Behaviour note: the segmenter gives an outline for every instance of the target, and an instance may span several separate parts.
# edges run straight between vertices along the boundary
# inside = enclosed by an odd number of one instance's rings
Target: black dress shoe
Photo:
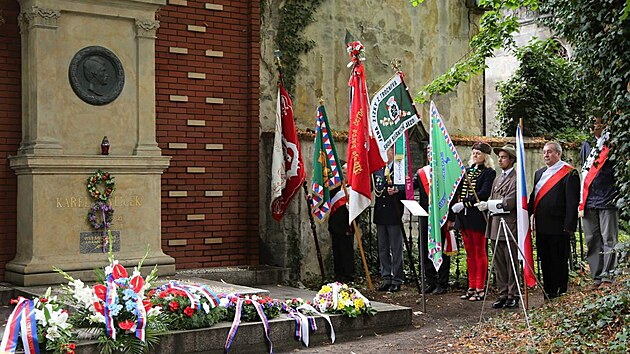
[[[432,294],[437,295],[445,294],[447,291],[446,289],[438,286],[438,287],[434,288],[436,289],[432,292]]]
[[[388,292],[399,292],[400,290],[400,285],[396,284],[391,284],[388,290]]]
[[[513,309],[517,307],[518,306],[518,302],[517,299],[513,298],[506,300],[503,306],[503,308],[508,309]]]
[[[504,308],[505,303],[509,300],[506,298],[500,298],[492,304],[492,308],[499,309]]]
[[[391,284],[383,284],[376,290],[382,292],[386,292],[390,290],[390,287],[393,285]]]
[[[436,286],[434,285],[429,285],[427,286],[426,286],[424,290],[425,294],[429,294],[433,292],[436,288]]]

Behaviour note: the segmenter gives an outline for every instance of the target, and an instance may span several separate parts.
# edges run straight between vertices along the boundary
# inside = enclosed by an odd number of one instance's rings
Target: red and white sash
[[[334,195],[331,200],[331,215],[336,212],[336,210],[343,206],[345,206],[347,202],[347,198],[345,192],[343,188],[340,188]]]
[[[590,187],[593,181],[597,176],[607,159],[609,154],[609,147],[603,144],[609,139],[609,133],[605,132],[597,141],[596,146],[592,148],[589,155],[582,168],[582,182],[580,199],[580,203],[577,209],[580,211],[584,210]]]
[[[544,172],[535,187],[535,197],[533,207],[533,213],[535,214],[537,206],[539,202],[546,194],[550,190],[560,181],[575,168],[563,161],[559,161]]]
[[[430,166],[425,166],[417,170],[419,179],[423,188],[427,195],[428,197],[430,190]]]

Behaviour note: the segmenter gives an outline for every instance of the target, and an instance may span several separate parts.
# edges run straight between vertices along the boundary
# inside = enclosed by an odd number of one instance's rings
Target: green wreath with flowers
[[[96,201],[107,202],[109,198],[115,189],[115,185],[114,178],[107,172],[101,170],[97,170],[96,172],[87,179],[87,190],[91,197]],[[101,185],[104,185],[104,190],[101,190]]]

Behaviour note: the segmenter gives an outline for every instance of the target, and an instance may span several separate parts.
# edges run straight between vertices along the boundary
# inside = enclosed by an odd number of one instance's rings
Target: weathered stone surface
[[[457,0],[428,1],[415,8],[406,0],[381,1],[375,0],[364,0],[358,2],[324,1],[315,14],[315,22],[307,27],[305,33],[306,38],[315,42],[315,48],[302,58],[303,69],[296,78],[296,88],[292,94],[297,125],[302,128],[313,128],[316,108],[321,97],[325,100],[331,126],[338,131],[348,130],[348,79],[351,71],[345,65],[350,61],[343,41],[347,28],[365,45],[367,59],[365,63],[369,94],[375,93],[393,74],[390,64],[392,58],[401,58],[406,81],[412,94],[449,68],[469,51],[468,41],[476,33],[480,14],[466,7],[465,2]],[[272,130],[275,119],[276,81],[277,74],[273,62],[273,50],[278,49],[287,52],[291,48],[277,48],[274,39],[276,33],[281,0],[270,0],[265,8],[261,30],[261,124],[263,132]],[[439,111],[443,113],[452,134],[480,134],[482,130],[482,78],[472,78],[470,83],[461,85],[455,93],[438,97],[436,101]],[[418,107],[423,111],[423,123],[427,123],[428,107]]]

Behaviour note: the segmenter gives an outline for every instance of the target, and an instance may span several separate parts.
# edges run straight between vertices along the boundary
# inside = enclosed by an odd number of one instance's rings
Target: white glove
[[[454,213],[458,213],[462,211],[464,209],[464,205],[463,202],[459,202],[455,204],[454,204],[451,209]]]
[[[488,210],[488,203],[486,201],[482,201],[473,205],[478,208],[478,210],[483,212],[484,211]]]

